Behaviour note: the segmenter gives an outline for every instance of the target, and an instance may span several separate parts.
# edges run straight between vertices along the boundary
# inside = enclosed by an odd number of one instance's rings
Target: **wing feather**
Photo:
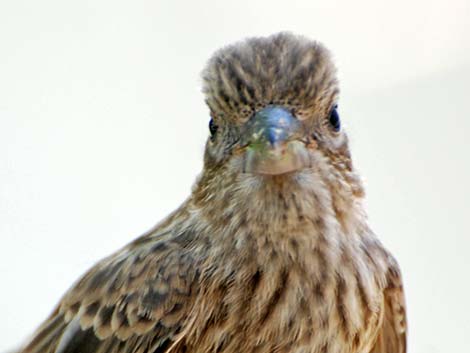
[[[404,294],[400,271],[399,270],[397,265],[396,265],[389,271],[388,278],[388,285],[384,292],[384,316],[383,323],[378,335],[377,340],[371,352],[372,353],[406,353],[407,347],[407,334],[406,311]]]
[[[139,239],[115,254],[101,261],[85,274],[65,295],[54,312],[39,329],[23,350],[22,353],[97,353],[146,352],[150,349],[156,352],[162,352],[183,327],[192,303],[192,295],[195,290],[197,271],[193,257],[177,239],[164,237],[160,240],[153,237],[153,240]]]

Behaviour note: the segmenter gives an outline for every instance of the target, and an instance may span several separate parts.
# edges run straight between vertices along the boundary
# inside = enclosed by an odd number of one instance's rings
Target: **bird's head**
[[[280,33],[269,37],[248,39],[217,51],[209,61],[203,73],[203,89],[211,116],[209,126],[210,134],[206,145],[204,170],[207,175],[224,175],[225,179],[235,178],[239,182],[243,180],[256,180],[261,183],[303,178],[318,182],[326,187],[343,187],[348,194],[362,195],[362,187],[359,180],[353,172],[347,137],[341,125],[338,109],[338,97],[339,91],[335,68],[328,50],[320,43],[288,33]]]

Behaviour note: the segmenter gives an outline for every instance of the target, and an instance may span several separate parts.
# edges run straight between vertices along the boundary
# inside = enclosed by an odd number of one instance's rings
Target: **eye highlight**
[[[211,117],[209,124],[209,129],[212,140],[213,139],[218,129],[218,127],[215,123],[213,119]]]
[[[329,117],[329,123],[331,127],[335,132],[339,132],[341,128],[341,123],[338,111],[337,110],[338,106],[336,104],[331,111]]]

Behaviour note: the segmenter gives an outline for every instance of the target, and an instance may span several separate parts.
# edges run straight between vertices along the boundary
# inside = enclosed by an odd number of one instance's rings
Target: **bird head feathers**
[[[195,193],[197,200],[208,201],[217,208],[226,207],[228,198],[232,200],[231,206],[250,208],[247,203],[255,204],[255,211],[268,205],[275,211],[278,198],[269,196],[296,193],[303,208],[326,207],[334,213],[346,216],[363,196],[362,184],[352,165],[347,136],[340,126],[338,114],[336,110],[339,92],[336,70],[329,51],[318,42],[288,33],[280,33],[268,37],[247,39],[221,49],[214,54],[203,71],[203,89],[211,117],[211,135],[206,144],[204,172],[196,186]],[[317,206],[312,206],[311,200],[317,200]],[[272,212],[273,219],[280,212]],[[279,210],[286,206],[278,205]]]
[[[284,106],[294,111],[297,116],[307,117],[320,113],[327,113],[337,98],[339,91],[335,67],[330,57],[329,51],[321,44],[303,37],[287,33],[280,33],[269,37],[259,38],[252,38],[223,48],[215,53],[209,61],[202,75],[204,84],[203,91],[212,114],[217,121],[226,120],[233,123],[243,123],[255,112],[266,105],[275,104]]]

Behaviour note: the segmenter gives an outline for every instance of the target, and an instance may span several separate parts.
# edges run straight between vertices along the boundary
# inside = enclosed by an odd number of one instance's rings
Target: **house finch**
[[[341,127],[337,106],[339,88],[329,51],[319,43],[283,32],[266,38],[252,38],[224,48],[214,54],[203,72],[203,89],[210,112],[210,134],[205,149],[203,170],[189,198],[175,211],[151,230],[93,267],[65,294],[57,307],[22,350],[26,353],[141,353],[145,352],[238,353],[242,352],[381,353],[404,353],[406,349],[406,331],[405,308],[400,272],[396,262],[370,229],[363,206],[364,189],[353,167],[346,134]]]

